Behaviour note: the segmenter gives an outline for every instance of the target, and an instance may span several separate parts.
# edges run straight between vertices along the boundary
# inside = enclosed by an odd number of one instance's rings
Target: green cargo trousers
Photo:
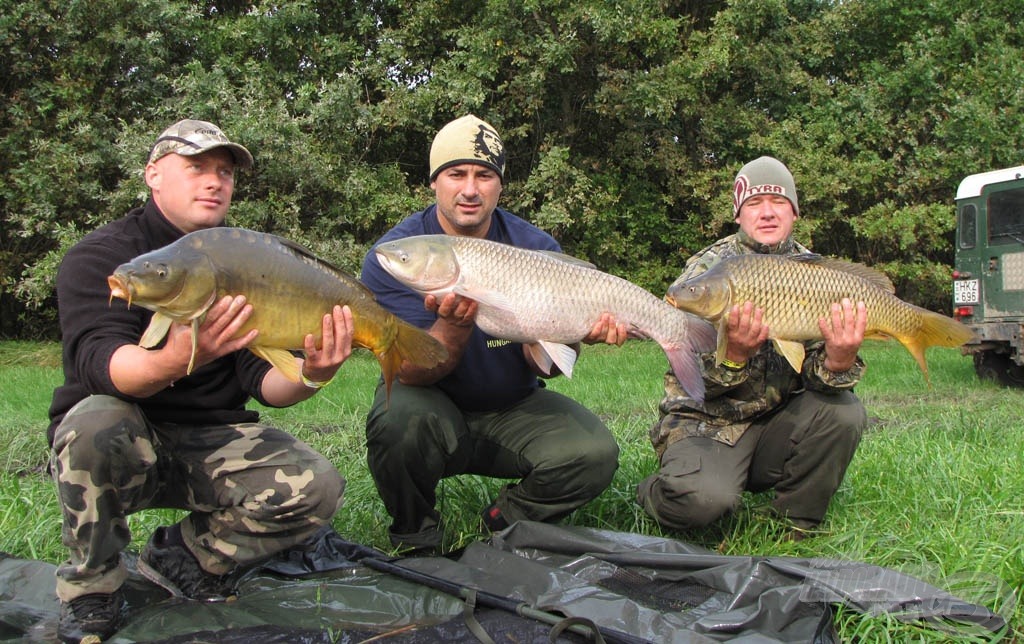
[[[793,397],[784,407],[754,422],[733,446],[706,437],[696,436],[683,438],[669,445],[661,457],[659,471],[638,483],[637,502],[662,526],[677,530],[706,526],[738,507],[743,491],[757,492],[774,489],[772,508],[775,514],[790,519],[800,528],[812,528],[823,520],[832,497],[841,483],[867,424],[866,409],[851,391],[830,395],[806,391]]]
[[[256,424],[188,426],[151,424],[138,406],[107,395],[88,396],[71,409],[56,429],[50,463],[63,513],[62,539],[71,557],[57,568],[57,595],[65,603],[83,594],[114,592],[127,577],[120,553],[132,541],[126,516],[146,508],[172,508],[192,511],[180,523],[185,544],[208,573],[224,575],[243,565],[258,562],[307,539],[332,518],[340,505],[345,482],[334,466],[310,447],[281,430]]]
[[[437,387],[407,386],[394,382],[389,403],[380,385],[367,419],[367,460],[376,488],[391,518],[390,537],[395,547],[434,548],[441,546],[443,536],[436,504],[436,486],[444,478],[466,473],[520,480],[503,486],[495,503],[509,524],[517,520],[556,521],[599,495],[608,487],[618,466],[618,446],[610,431],[596,415],[566,396],[541,388],[506,410],[470,413],[459,408]]]

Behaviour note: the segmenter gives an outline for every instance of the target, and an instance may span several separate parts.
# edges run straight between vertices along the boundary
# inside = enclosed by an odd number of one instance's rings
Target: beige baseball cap
[[[187,156],[197,155],[219,147],[228,148],[234,158],[236,166],[246,169],[252,168],[254,164],[253,156],[244,146],[231,142],[219,127],[207,121],[184,119],[172,125],[162,132],[155,142],[147,162],[152,163],[171,153]]]

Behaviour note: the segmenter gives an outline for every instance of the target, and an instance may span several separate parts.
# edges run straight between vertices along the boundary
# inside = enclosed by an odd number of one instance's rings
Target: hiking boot
[[[482,521],[485,527],[491,532],[498,532],[506,528],[510,525],[503,515],[495,502],[484,509],[481,515]]]
[[[61,642],[74,644],[85,643],[98,643],[110,637],[117,630],[123,601],[123,595],[120,589],[112,593],[95,593],[83,595],[68,602],[61,602],[57,634]]]
[[[233,588],[228,575],[216,575],[203,570],[195,556],[185,547],[178,524],[170,527],[158,527],[138,558],[138,571],[146,578],[170,592],[173,596],[208,602],[226,601],[233,593]]]

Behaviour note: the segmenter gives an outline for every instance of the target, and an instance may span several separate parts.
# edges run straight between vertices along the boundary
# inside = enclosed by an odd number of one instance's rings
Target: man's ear
[[[147,186],[151,189],[158,189],[161,181],[162,175],[159,169],[155,163],[148,163],[145,168],[144,175]]]

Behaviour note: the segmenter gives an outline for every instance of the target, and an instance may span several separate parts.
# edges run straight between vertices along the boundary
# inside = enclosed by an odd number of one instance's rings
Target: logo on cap
[[[478,130],[474,139],[474,152],[476,156],[486,161],[497,168],[504,169],[504,152],[503,145],[496,131],[481,123],[478,126]]]
[[[734,213],[738,213],[739,209],[746,200],[753,196],[765,194],[775,194],[788,198],[785,187],[780,185],[770,184],[750,185],[747,175],[738,175],[734,184],[733,199]]]

